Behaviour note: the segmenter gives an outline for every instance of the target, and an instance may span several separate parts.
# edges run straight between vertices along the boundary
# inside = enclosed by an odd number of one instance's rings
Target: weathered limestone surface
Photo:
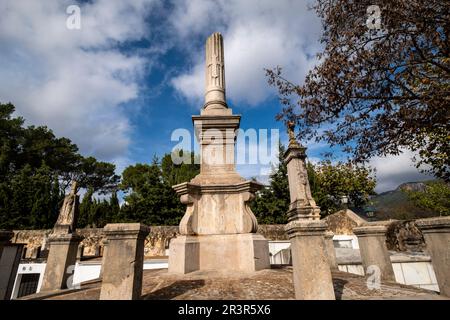
[[[73,180],[72,184],[70,194],[65,197],[56,223],[51,234],[55,235],[60,234],[66,235],[75,232],[77,222],[79,213],[79,197],[77,194],[77,182]]]
[[[338,267],[337,261],[336,258],[336,252],[334,247],[333,238],[334,234],[330,231],[326,231],[324,235],[325,242],[325,246],[329,263],[331,269],[337,269]]]
[[[336,213],[331,214],[324,218],[328,226],[328,230],[331,230],[334,234],[339,235],[349,235],[353,234],[353,228],[360,226],[368,222],[362,218],[352,211],[348,209],[338,210]]]
[[[231,270],[248,272],[268,268],[270,264],[267,240],[256,234],[258,227],[257,221],[248,204],[254,197],[255,192],[261,188],[260,184],[253,181],[245,181],[235,170],[235,146],[236,132],[240,123],[240,115],[232,115],[232,110],[227,107],[225,96],[225,88],[223,42],[222,36],[216,32],[206,40],[206,72],[205,103],[199,116],[192,116],[196,133],[200,146],[201,162],[200,173],[189,182],[182,183],[173,187],[179,196],[182,203],[187,205],[186,212],[180,223],[179,230],[180,236],[170,243],[169,272],[176,273],[185,273],[197,270]]]
[[[217,115],[230,114],[232,113],[227,108],[225,92],[225,79],[224,56],[223,38],[219,33],[215,33],[207,39],[206,48],[205,89],[205,103],[201,114]]]
[[[121,223],[117,224],[108,224],[104,229],[108,243],[108,247],[103,262],[102,280],[100,300],[133,300],[141,298],[142,284],[142,278],[144,255],[144,244],[145,238],[150,231],[148,227],[139,223]]]
[[[441,294],[450,297],[450,217],[437,217],[433,218],[416,220],[416,223],[422,232],[426,242],[427,250],[431,257],[433,266]]]
[[[83,238],[79,235],[75,233],[76,225],[79,213],[79,197],[77,194],[77,183],[73,181],[70,193],[65,197],[63,205],[60,211],[59,216],[51,233],[48,238],[47,242],[49,246],[49,251],[41,289],[41,291],[51,291],[69,288],[72,286],[71,280],[76,262],[79,244]]]
[[[78,246],[82,239],[82,237],[76,234],[63,235],[51,236],[48,240],[50,248],[41,289],[41,291],[52,291],[62,289],[70,288],[72,284],[69,279],[73,274],[73,269],[68,267],[75,266],[77,257]]]
[[[386,242],[388,250],[403,252],[407,251],[410,252],[423,252],[426,246],[424,238],[421,231],[417,226],[415,221],[394,221],[387,227],[386,238]]]
[[[15,280],[23,249],[24,244],[7,244],[3,247],[3,251],[0,257],[0,300],[10,300]]]
[[[169,257],[169,270],[173,273],[188,273],[197,270],[231,270],[245,272],[251,272],[259,270],[266,269],[270,263],[268,255],[268,245],[267,241],[262,235],[251,233],[245,234],[233,234],[211,235],[205,237],[183,236],[178,237],[171,242],[171,253]]]
[[[164,270],[144,270],[143,281],[142,299],[149,300],[270,300],[290,300],[295,299],[292,271],[292,267],[283,267],[275,269],[266,269],[251,274],[198,271],[185,275],[171,274]],[[367,277],[337,271],[333,271],[333,282],[336,299],[342,300],[393,299],[440,300],[445,298],[432,291],[426,290],[391,282],[382,282],[380,289],[371,290],[366,286]],[[84,284],[78,292],[62,293],[49,297],[36,295],[20,298],[25,300],[33,299],[78,300],[82,299],[91,300],[99,300],[101,282],[98,281]]]
[[[329,261],[326,252],[327,252],[324,237],[324,233],[326,229],[326,224],[322,221],[292,221],[286,227],[287,231],[291,239],[291,249],[293,269],[293,279],[296,299],[303,300],[334,300],[335,298]]]
[[[296,140],[294,132],[295,127],[293,123],[289,123],[289,134],[290,140],[288,148],[285,154],[285,161],[287,166],[291,203],[287,214],[289,223],[284,227],[291,241],[291,250],[293,270],[293,279],[296,299],[305,300],[335,300],[335,295],[331,273],[331,265],[329,256],[324,236],[327,225],[325,222],[320,220],[320,209],[316,204],[311,194],[306,167],[306,148],[300,146]]]
[[[363,267],[366,272],[370,266],[377,266],[381,272],[380,276],[382,280],[391,281],[395,281],[395,277],[386,244],[386,231],[387,229],[385,225],[367,223],[366,225],[352,229],[354,233],[358,238],[358,240]]]

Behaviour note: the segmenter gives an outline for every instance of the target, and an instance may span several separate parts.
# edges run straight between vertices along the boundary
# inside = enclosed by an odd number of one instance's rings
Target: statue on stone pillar
[[[285,161],[287,165],[289,185],[290,195],[291,201],[288,216],[289,221],[298,219],[313,220],[320,220],[320,210],[311,194],[306,165],[306,148],[299,144],[295,136],[295,123],[289,120],[286,124],[288,128],[289,142],[288,149],[285,154]]]
[[[71,233],[75,230],[78,216],[79,212],[79,197],[77,194],[77,182],[73,181],[71,186],[71,190],[69,194],[65,198],[62,206],[56,223],[53,230],[53,234],[66,234]]]

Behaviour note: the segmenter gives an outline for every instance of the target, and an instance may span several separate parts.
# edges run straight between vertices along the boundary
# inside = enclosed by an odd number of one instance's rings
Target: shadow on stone
[[[341,279],[333,279],[333,284],[335,295],[336,300],[342,300],[343,291],[345,286],[348,282],[348,281]]]
[[[152,292],[148,294],[142,296],[142,300],[169,300],[188,292],[202,287],[206,284],[204,280],[183,280],[181,281],[176,281],[169,285]]]

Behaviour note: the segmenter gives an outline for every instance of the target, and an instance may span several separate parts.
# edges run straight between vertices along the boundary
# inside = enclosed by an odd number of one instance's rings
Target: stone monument
[[[301,146],[296,140],[294,132],[295,126],[293,122],[289,122],[288,127],[289,139],[290,139],[288,148],[285,154],[285,161],[287,166],[290,196],[291,201],[288,212],[288,224],[284,227],[291,241],[291,248],[293,271],[293,279],[296,298],[303,300],[334,300],[335,297],[329,261],[324,237],[327,225],[324,221],[320,220],[320,209],[316,204],[311,194],[306,167],[306,148]]]
[[[50,291],[68,288],[71,284],[68,280],[74,270],[68,267],[75,266],[77,257],[78,246],[83,238],[75,232],[78,215],[79,196],[77,194],[77,184],[74,180],[72,184],[70,194],[65,197],[59,216],[51,234],[49,235],[48,242],[50,247],[42,285],[41,291]]]
[[[248,204],[254,197],[254,193],[262,187],[258,182],[246,181],[236,172],[234,159],[236,132],[240,123],[240,115],[234,115],[226,103],[223,37],[219,33],[215,33],[206,40],[206,79],[205,102],[200,115],[192,117],[201,152],[201,169],[199,174],[190,181],[173,187],[179,196],[182,203],[187,205],[187,210],[179,225],[180,236],[170,242],[169,272],[178,273],[186,273],[198,270],[224,270],[250,272],[270,267],[268,245],[267,240],[257,232],[257,221]]]

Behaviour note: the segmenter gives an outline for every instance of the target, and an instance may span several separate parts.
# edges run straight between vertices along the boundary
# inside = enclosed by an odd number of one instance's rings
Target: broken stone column
[[[74,270],[76,262],[78,247],[83,237],[75,233],[76,223],[79,212],[79,197],[77,194],[77,183],[73,181],[70,193],[65,198],[56,223],[48,239],[49,251],[41,289],[41,291],[50,291],[71,288]]]
[[[334,233],[331,231],[326,231],[324,235],[325,240],[325,244],[328,260],[329,260],[330,268],[336,270],[338,269],[338,266],[336,258],[336,254],[334,246],[333,239]]]
[[[386,281],[395,281],[395,277],[389,253],[386,244],[386,235],[387,227],[384,225],[369,223],[353,229],[354,234],[358,237],[358,240],[363,267],[366,273],[368,270],[377,270],[373,268],[379,268],[380,274],[380,279]]]
[[[101,300],[135,300],[141,298],[142,290],[142,282],[144,255],[144,245],[145,239],[150,230],[149,227],[139,223],[120,223],[118,224],[109,224],[104,227],[104,232],[109,243],[108,248],[104,257],[103,268],[102,283],[100,297]]]
[[[22,255],[24,244],[6,244],[3,248],[2,254],[0,258],[0,300],[9,300],[11,297],[17,272],[20,262]]]
[[[441,294],[450,297],[450,217],[438,217],[434,218],[422,219],[416,220],[416,224],[420,229],[423,234],[425,240],[427,251],[430,255],[432,260],[432,264],[435,272],[439,288]]]
[[[325,222],[320,220],[320,209],[316,204],[311,194],[306,167],[306,149],[298,144],[295,138],[293,124],[289,125],[289,133],[290,141],[288,149],[285,154],[285,162],[287,163],[289,186],[291,202],[288,213],[288,224],[284,227],[291,241],[291,247],[293,271],[293,279],[296,299],[307,300],[334,300],[335,297],[329,261],[324,237],[327,226]]]
[[[226,103],[225,90],[224,52],[222,35],[215,33],[208,38],[206,43],[205,102],[200,114],[192,117],[197,138],[200,145],[201,162],[200,173],[189,182],[182,183],[173,187],[179,196],[182,203],[187,205],[187,210],[180,223],[179,230],[181,235],[170,242],[169,273],[186,273],[198,270],[223,270],[245,272],[252,272],[270,267],[268,241],[261,235],[256,233],[258,225],[256,219],[248,204],[255,197],[255,193],[263,186],[253,181],[247,181],[236,172],[235,163],[235,145],[236,133],[240,124],[240,115],[234,115]]]

